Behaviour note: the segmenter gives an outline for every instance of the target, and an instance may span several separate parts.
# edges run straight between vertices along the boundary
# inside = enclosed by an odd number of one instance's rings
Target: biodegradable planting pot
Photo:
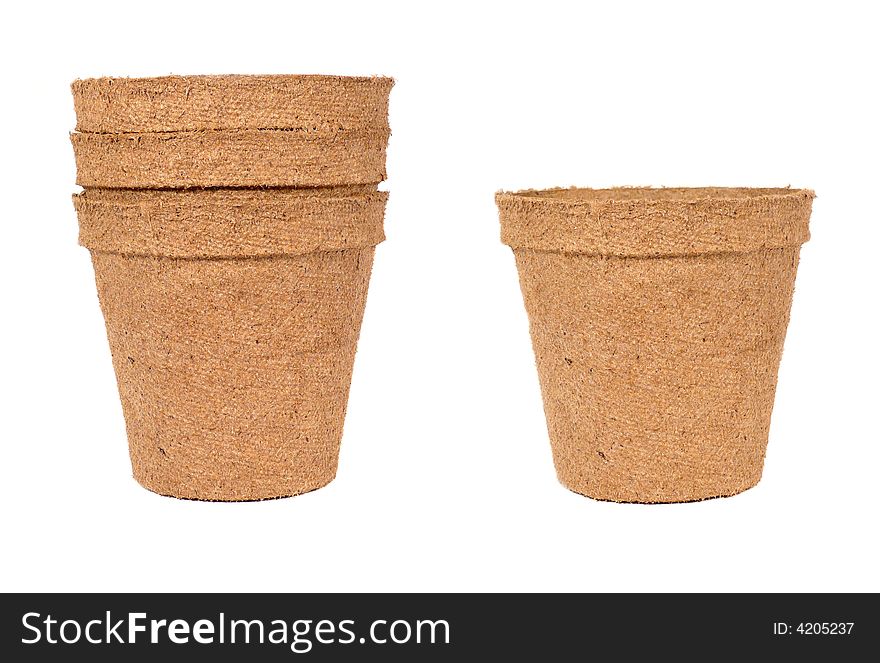
[[[163,495],[206,500],[254,500],[299,494],[326,485],[335,475],[350,379],[375,246],[384,239],[382,224],[386,194],[375,191],[385,174],[390,78],[282,75],[278,76],[175,76],[143,79],[109,78],[78,80],[72,86],[78,126],[71,136],[77,167],[77,182],[87,190],[73,198],[80,222],[80,243],[90,249],[125,416],[134,475],[142,485]]]
[[[80,224],[80,242],[91,251],[127,428],[134,476],[146,488],[165,495],[206,500],[251,500],[293,495],[319,488],[334,479],[352,368],[375,246],[383,240],[382,221],[386,195],[365,186],[339,189],[148,191],[89,190],[74,197]]]
[[[619,189],[560,189],[497,194],[503,241],[513,249],[529,320],[556,471],[561,482],[575,492],[602,500],[650,503],[691,501],[736,494],[755,485],[761,477],[779,364],[789,316],[800,245],[809,239],[808,225],[814,193],[789,189]]]

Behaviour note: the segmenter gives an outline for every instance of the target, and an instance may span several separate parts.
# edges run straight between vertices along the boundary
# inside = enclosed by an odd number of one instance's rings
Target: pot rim
[[[509,199],[519,199],[577,206],[586,204],[609,203],[654,202],[737,201],[741,200],[798,198],[804,196],[815,199],[815,192],[810,189],[783,187],[675,187],[625,186],[598,188],[572,186],[541,189],[527,189],[516,191],[497,191],[496,200]]]
[[[598,189],[571,187],[496,193],[495,199],[499,210],[502,242],[514,249],[589,255],[629,257],[664,257],[746,252],[798,246],[809,240],[809,222],[814,194],[813,190],[784,188],[712,187],[680,188],[625,187]]]
[[[341,82],[364,83],[370,82],[392,86],[395,82],[394,78],[386,76],[355,76],[327,74],[195,74],[191,75],[170,74],[166,75],[143,77],[109,76],[78,78],[72,82],[71,87],[76,91],[92,86],[111,84],[130,85],[134,86],[139,85],[187,82],[214,83],[243,82],[265,83],[278,82]]]
[[[368,248],[384,241],[384,212],[388,192],[356,190],[363,187],[339,187],[328,191],[256,189],[180,190],[148,190],[88,189],[72,197],[80,226],[79,243],[93,252],[180,259],[234,259],[287,256]]]
[[[146,132],[253,129],[304,129],[319,126],[341,130],[371,127],[387,127],[388,98],[395,79],[381,76],[345,76],[321,74],[201,74],[188,76],[172,75],[152,77],[105,77],[77,79],[71,85],[77,121],[76,131],[92,133],[137,133]]]

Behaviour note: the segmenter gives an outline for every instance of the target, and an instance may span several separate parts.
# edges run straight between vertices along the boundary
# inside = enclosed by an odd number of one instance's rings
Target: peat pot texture
[[[801,244],[809,239],[808,225],[814,193],[808,190],[711,188],[693,189],[620,188],[616,189],[558,189],[497,194],[503,241],[513,249],[529,322],[555,465],[560,481],[573,491],[602,500],[651,503],[692,501],[735,494],[755,485],[761,477],[780,358],[788,321]]]
[[[206,500],[248,500],[293,495],[319,488],[334,479],[353,363],[375,247],[383,239],[382,222],[386,193],[348,190],[87,191],[74,197],[80,221],[80,242],[91,250],[100,303],[103,310],[128,433],[134,476],[146,488],[165,495]]]
[[[236,75],[86,79],[71,84],[78,125],[71,135],[81,193],[73,197],[80,223],[80,243],[90,250],[125,418],[134,477],[146,488],[165,495],[204,500],[255,500],[300,494],[323,486],[335,477],[351,375],[375,248],[382,241],[385,194],[376,189],[385,176],[390,78],[301,75]]]
[[[77,118],[76,131],[71,135],[77,167],[77,184],[86,187],[119,188],[275,187],[314,187],[374,183],[385,180],[385,153],[388,136],[388,96],[394,81],[390,78],[295,75],[254,76],[234,75],[226,76],[170,76],[154,78],[100,78],[74,81],[72,89]]]

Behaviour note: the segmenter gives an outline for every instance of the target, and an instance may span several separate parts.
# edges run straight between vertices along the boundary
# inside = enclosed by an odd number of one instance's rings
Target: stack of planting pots
[[[812,190],[709,188],[685,189],[619,188],[615,189],[557,189],[497,194],[503,241],[513,249],[530,326],[555,465],[560,481],[574,491],[601,500],[650,503],[683,502],[733,495],[755,485],[761,477],[779,365],[791,305],[800,246],[809,239]]]
[[[392,79],[321,76],[197,76],[142,79],[89,79],[72,84],[78,125],[72,136],[81,193],[73,196],[80,223],[80,243],[91,251],[100,303],[105,320],[125,418],[134,476],[145,487],[163,495],[206,500],[253,500],[295,495],[324,486],[335,476],[348,392],[375,247],[383,238],[385,195],[376,188],[385,177],[385,151],[389,133],[387,111]]]

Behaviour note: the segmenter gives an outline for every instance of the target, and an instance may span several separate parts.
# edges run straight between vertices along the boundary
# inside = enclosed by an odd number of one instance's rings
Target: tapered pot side
[[[530,327],[555,465],[560,481],[573,491],[601,500],[650,503],[691,501],[736,494],[756,484],[761,477],[780,359],[789,316],[800,245],[809,238],[808,225],[813,197],[812,191],[784,189],[560,189],[497,194],[503,241],[513,248]]]
[[[334,192],[267,190],[211,191],[88,191],[73,198],[79,214],[81,243],[90,249],[125,417],[134,476],[146,488],[165,495],[204,500],[254,500],[299,494],[321,487],[334,478],[351,375],[375,246],[381,241],[385,194],[347,189]]]

